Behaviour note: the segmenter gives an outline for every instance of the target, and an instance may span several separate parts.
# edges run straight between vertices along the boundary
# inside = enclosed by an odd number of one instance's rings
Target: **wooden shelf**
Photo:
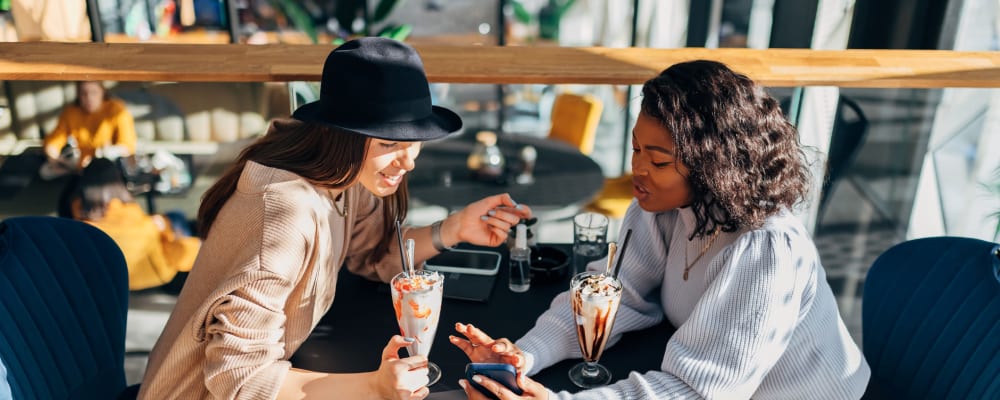
[[[702,58],[718,60],[747,75],[764,85],[774,87],[819,86],[904,88],[971,87],[988,88],[1000,87],[1000,52],[968,52],[912,50],[855,50],[831,51],[788,49],[713,49],[691,48],[680,49],[454,46],[417,44],[431,82],[475,83],[606,84],[640,84],[673,63]],[[208,81],[229,82],[263,81],[319,81],[325,56],[334,48],[330,45],[293,45],[106,43],[70,43],[33,42],[29,43],[0,43],[0,80]]]

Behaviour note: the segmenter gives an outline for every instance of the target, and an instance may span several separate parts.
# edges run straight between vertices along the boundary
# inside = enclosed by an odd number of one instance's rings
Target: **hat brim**
[[[444,107],[432,106],[432,114],[420,120],[397,122],[346,122],[329,120],[323,115],[321,103],[317,101],[302,106],[295,110],[291,117],[301,121],[326,125],[364,135],[385,140],[404,141],[424,141],[442,138],[461,129],[463,124],[461,118],[454,112]]]

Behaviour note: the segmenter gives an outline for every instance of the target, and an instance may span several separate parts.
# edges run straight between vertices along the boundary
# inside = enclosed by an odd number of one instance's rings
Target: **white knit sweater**
[[[694,216],[689,208],[656,214],[643,211],[634,201],[624,219],[621,232],[633,229],[620,274],[625,290],[608,345],[612,346],[624,332],[642,329],[658,324],[665,315],[677,329],[668,342],[659,371],[636,372],[606,387],[575,393],[549,393],[552,399],[667,399],[682,398],[741,399],[858,399],[864,393],[870,374],[869,367],[845,327],[812,240],[798,219],[786,211],[768,219],[762,228],[720,234],[704,256],[690,270],[689,280],[682,279],[685,264],[695,259],[709,238],[687,239],[694,226]],[[529,375],[562,360],[581,357],[567,293],[561,293],[532,329],[516,343],[530,355]],[[594,261],[589,269],[603,268],[605,261]]]

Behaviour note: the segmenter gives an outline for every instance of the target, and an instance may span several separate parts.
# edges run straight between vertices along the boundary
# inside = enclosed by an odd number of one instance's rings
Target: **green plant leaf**
[[[413,26],[409,24],[402,24],[400,25],[391,25],[386,27],[381,30],[377,36],[389,38],[399,41],[404,41],[413,30]]]
[[[318,42],[318,35],[314,24],[309,14],[298,4],[291,0],[280,0],[280,6],[284,13],[296,28],[306,33],[314,44]]]
[[[364,6],[364,0],[337,0],[334,12],[334,16],[343,31],[354,34],[353,27],[352,29],[354,20],[359,17]]]
[[[396,7],[404,2],[401,0],[381,0],[377,5],[372,15],[371,23],[375,24],[384,21],[392,12]]]
[[[510,2],[515,20],[524,24],[529,24],[532,20],[532,14],[529,12],[527,10],[521,2],[516,0],[509,1]]]

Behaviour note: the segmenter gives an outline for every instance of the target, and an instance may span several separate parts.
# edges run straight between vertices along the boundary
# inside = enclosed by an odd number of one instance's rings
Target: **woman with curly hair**
[[[750,79],[717,62],[703,60],[675,64],[644,84],[641,112],[633,129],[633,200],[621,227],[632,232],[619,276],[625,288],[608,346],[627,332],[657,325],[665,316],[676,329],[666,346],[660,370],[633,373],[610,385],[579,393],[553,393],[527,376],[567,358],[581,358],[568,292],[558,296],[529,332],[514,344],[506,339],[495,340],[470,325],[457,324],[456,330],[467,338],[450,337],[475,362],[506,362],[519,366],[519,382],[525,398],[650,399],[687,398],[792,398],[857,399],[863,395],[870,375],[869,366],[844,325],[812,239],[792,210],[807,195],[810,177],[795,129],[784,117],[777,102]],[[502,399],[520,398],[487,378],[481,384]],[[594,261],[587,269],[603,271],[606,261]],[[470,398],[484,398],[463,381]]]

